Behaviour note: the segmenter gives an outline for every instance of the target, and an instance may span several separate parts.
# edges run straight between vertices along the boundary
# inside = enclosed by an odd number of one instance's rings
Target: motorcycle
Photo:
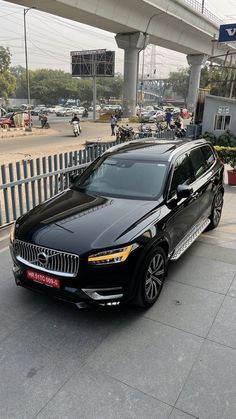
[[[185,138],[186,136],[186,129],[182,128],[183,129],[179,128],[176,128],[175,133],[175,137],[180,138]]]
[[[161,132],[167,130],[167,126],[166,122],[159,122],[158,124],[157,122],[156,128],[156,132]]]
[[[146,125],[147,124],[141,124],[138,128],[139,132],[144,133],[150,133],[152,132],[152,128],[151,127]]]
[[[73,121],[72,123],[71,121],[72,127],[72,129],[75,137],[79,136],[82,131],[80,126],[79,121]]]
[[[118,128],[117,127],[116,137],[117,141],[124,142],[130,140],[132,140],[134,137],[134,132],[133,128],[128,126],[128,124],[125,126],[117,126]]]

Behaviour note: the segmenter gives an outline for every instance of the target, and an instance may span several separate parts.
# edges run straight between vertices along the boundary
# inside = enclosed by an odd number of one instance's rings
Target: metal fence
[[[218,25],[221,25],[223,22],[220,18],[213,14],[213,13],[203,6],[202,2],[200,2],[196,0],[184,0],[185,4],[186,3],[193,8],[204,15],[210,20]]]
[[[0,169],[0,227],[10,223],[17,219],[18,217],[44,201],[52,197],[58,193],[69,187],[70,180],[69,177],[71,173],[76,173],[80,174],[95,158],[111,147],[120,143],[119,142],[100,143],[89,145],[83,150],[71,152],[33,159],[20,161],[6,165],[2,165]],[[172,139],[170,138],[174,138],[174,131],[155,133],[140,133],[135,135],[135,139],[147,137]]]

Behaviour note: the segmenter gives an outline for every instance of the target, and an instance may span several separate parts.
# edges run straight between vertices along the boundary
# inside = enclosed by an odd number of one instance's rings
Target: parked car
[[[15,127],[14,118],[15,116],[19,114],[23,114],[24,118],[24,123],[26,126],[29,125],[29,117],[28,113],[22,112],[11,112],[1,117],[0,118],[0,127],[8,126],[9,127]],[[32,121],[31,122],[32,124]]]
[[[100,111],[102,109],[100,105],[96,105],[96,111]],[[90,111],[93,111],[93,106],[91,106],[87,109]]]
[[[154,111],[156,112],[150,116],[149,120],[150,124],[152,122],[158,123],[161,122],[165,120],[165,113],[161,110],[156,110],[158,111]]]
[[[41,113],[48,113],[47,110],[47,108],[45,107],[37,107],[31,110],[31,115],[33,116],[37,116]]]
[[[141,120],[141,122],[151,122],[149,123],[156,122],[162,122],[165,118],[165,113],[161,110],[153,110],[151,111],[142,113],[140,118]]]
[[[72,110],[72,112],[77,114],[78,115],[82,115],[84,113],[85,109],[85,107],[73,107]]]
[[[58,117],[62,117],[71,116],[74,112],[75,111],[71,108],[60,108],[62,109],[57,109],[56,112],[56,116]]]
[[[150,105],[145,107],[136,106],[136,115],[139,116],[143,116],[141,115],[146,114],[150,112],[155,110],[153,106]]]
[[[116,303],[131,301],[146,308],[151,306],[159,297],[166,277],[169,260],[177,260],[205,229],[215,229],[219,223],[223,204],[223,165],[211,144],[204,140],[155,140],[151,138],[113,147],[98,158],[80,175],[75,177],[70,188],[34,208],[17,220],[11,232],[10,247],[16,284],[29,289],[49,294],[64,300],[99,304]]]

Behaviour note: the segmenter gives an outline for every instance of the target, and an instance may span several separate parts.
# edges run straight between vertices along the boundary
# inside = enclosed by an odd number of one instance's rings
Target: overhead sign
[[[99,49],[97,50],[75,51],[71,51],[71,57],[72,77],[92,77],[96,76],[101,77],[114,77],[115,51],[108,51],[105,49]]]
[[[229,24],[221,25],[220,28],[218,42],[236,42],[236,23],[234,24]]]

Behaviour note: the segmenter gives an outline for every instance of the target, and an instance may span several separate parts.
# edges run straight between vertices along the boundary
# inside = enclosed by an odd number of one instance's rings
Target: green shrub
[[[236,170],[236,147],[228,147],[217,146],[213,147],[215,148],[219,156],[219,157],[223,163],[228,164],[235,170]]]
[[[209,132],[205,132],[203,135],[203,138],[210,141],[214,145],[225,147],[236,147],[236,140],[235,136],[229,131],[227,130],[217,138],[214,134]]]
[[[236,140],[233,134],[229,131],[227,130],[221,135],[220,135],[216,141],[216,145],[222,146],[225,147],[235,147],[236,145]]]
[[[205,132],[202,137],[207,140],[211,141],[212,144],[215,145],[217,140],[216,136],[212,133],[208,132]]]

